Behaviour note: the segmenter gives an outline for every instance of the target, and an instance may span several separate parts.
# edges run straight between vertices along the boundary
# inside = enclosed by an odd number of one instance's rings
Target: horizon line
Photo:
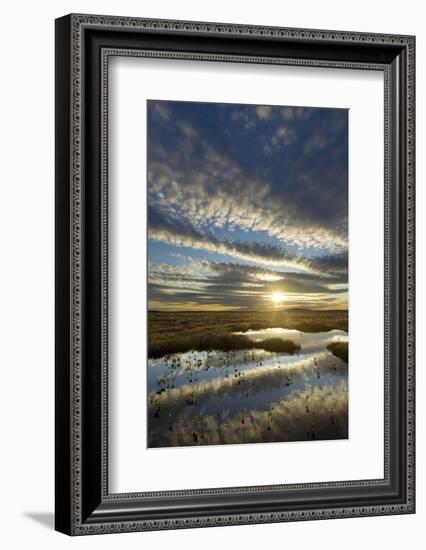
[[[349,312],[349,308],[320,309],[301,307],[291,307],[293,308],[279,309],[281,310],[273,309],[231,309],[233,310],[226,309],[222,310],[214,309],[210,310],[184,309],[147,309],[148,312],[155,313],[214,313],[236,313],[259,312],[271,312],[273,313],[300,310],[306,311],[321,312]]]

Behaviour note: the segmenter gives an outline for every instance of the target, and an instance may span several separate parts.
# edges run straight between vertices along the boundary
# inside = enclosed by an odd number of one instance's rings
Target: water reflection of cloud
[[[166,446],[181,446],[199,444],[206,445],[217,444],[312,440],[317,439],[339,439],[348,437],[348,420],[347,383],[343,381],[337,386],[326,385],[319,388],[306,387],[303,391],[296,392],[289,397],[273,403],[264,411],[241,409],[239,413],[231,416],[226,409],[214,414],[193,416],[188,410],[175,420],[168,418],[151,428],[149,445],[153,447]]]
[[[269,358],[278,356],[277,354],[260,349],[255,349],[251,350],[236,350],[231,352],[215,351],[193,351],[174,354],[175,362],[175,368],[181,372],[199,372],[213,368],[221,369],[230,366],[241,366],[248,363],[263,361]],[[163,358],[157,359],[148,359],[148,368],[151,369],[161,366],[166,367],[172,364],[173,358]]]
[[[327,350],[326,346],[332,342],[349,340],[347,333],[340,330],[318,333],[309,333],[278,328],[238,332],[255,341],[271,338],[289,339],[301,345],[301,351],[294,355],[267,352],[263,350],[237,350],[228,352],[212,351],[176,353],[149,361],[148,382],[150,391],[148,407],[149,443],[151,447],[271,441],[292,441],[312,439],[334,439],[347,437],[347,364]]]
[[[268,329],[252,330],[248,330],[244,332],[237,332],[234,334],[243,335],[255,342],[261,341],[268,338],[275,338],[288,339],[301,346],[303,352],[310,352],[316,350],[324,349],[330,343],[338,341],[348,342],[348,335],[345,331],[336,329],[325,332],[308,333],[293,329],[277,328],[266,328]]]
[[[225,393],[241,392],[240,386],[255,387],[260,391],[271,389],[286,383],[289,378],[293,380],[300,378],[308,379],[312,374],[316,376],[323,374],[331,369],[337,373],[347,373],[346,366],[341,360],[333,356],[330,352],[325,351],[319,354],[300,359],[291,363],[287,363],[279,359],[273,360],[272,364],[263,365],[262,362],[253,368],[245,371],[234,367],[227,369],[228,376],[215,378],[209,381],[200,384],[194,383],[184,384],[179,387],[168,390],[161,398],[163,406],[167,406],[168,401],[176,407],[186,400],[187,392],[196,392],[199,399],[203,396]],[[332,360],[330,365],[330,357]]]
[[[272,399],[279,399],[292,393],[295,389],[300,390],[309,385],[313,387],[327,384],[335,386],[347,378],[347,367],[340,359],[336,358],[329,352],[325,351],[320,354],[309,356],[291,364],[282,363],[279,359],[268,365],[259,364],[255,368],[244,370],[234,367],[227,369],[224,377],[217,377],[207,381],[199,382],[195,374],[191,375],[191,381],[163,392],[151,392],[149,396],[149,404],[148,413],[150,421],[158,424],[159,419],[166,422],[186,414],[190,410],[193,415],[200,413],[210,412],[228,407],[234,411],[240,407],[248,406],[252,408],[263,410],[268,407]]]

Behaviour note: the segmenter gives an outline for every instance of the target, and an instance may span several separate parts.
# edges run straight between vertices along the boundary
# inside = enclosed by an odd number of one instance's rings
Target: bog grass
[[[337,357],[339,358],[346,363],[348,363],[348,342],[333,342],[328,345],[327,348],[330,351]]]
[[[307,332],[323,332],[335,329],[348,330],[348,312],[339,310],[331,311],[317,311],[301,309],[279,311],[193,312],[186,311],[176,312],[169,312],[149,311],[148,316],[148,340],[149,356],[153,358],[169,354],[190,351],[203,351],[214,350],[227,351],[247,349],[263,349],[267,351],[278,352],[295,353],[300,348],[291,341],[278,338],[270,338],[255,343],[244,335],[238,335],[232,333],[271,328],[280,328],[295,329]]]

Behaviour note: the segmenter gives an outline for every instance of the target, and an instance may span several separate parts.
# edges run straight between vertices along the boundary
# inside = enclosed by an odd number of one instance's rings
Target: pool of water
[[[289,339],[300,345],[300,351],[293,355],[269,352],[259,349],[226,352],[220,351],[193,351],[169,355],[148,361],[148,447],[290,441],[347,438],[347,364],[327,350],[327,344],[338,341],[348,341],[348,333],[338,330],[319,333],[309,333],[281,328],[257,330],[250,330],[241,334],[256,342],[269,338]]]

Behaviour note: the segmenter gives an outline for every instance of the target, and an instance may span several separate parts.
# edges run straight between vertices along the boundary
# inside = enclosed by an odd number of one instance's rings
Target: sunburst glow
[[[287,299],[285,294],[281,292],[274,292],[271,296],[271,300],[275,303],[280,303],[284,301]]]

